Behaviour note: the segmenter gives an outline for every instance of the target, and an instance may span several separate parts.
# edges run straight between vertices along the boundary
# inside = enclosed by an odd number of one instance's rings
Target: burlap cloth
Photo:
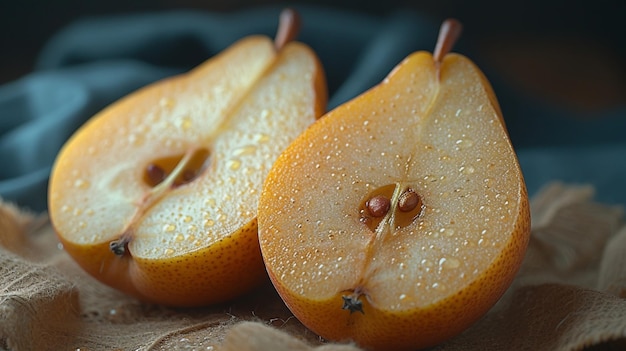
[[[25,213],[4,202],[0,208],[0,349],[7,350],[267,350],[359,350],[355,345],[327,343],[303,326],[288,311],[269,284],[243,298],[224,305],[195,309],[175,309],[143,304],[99,283],[81,271],[61,248],[45,216]],[[526,259],[517,278],[505,295],[489,313],[464,333],[434,349],[441,350],[582,350],[626,349],[626,228],[621,207],[593,202],[593,187],[551,183],[532,199],[532,237]]]

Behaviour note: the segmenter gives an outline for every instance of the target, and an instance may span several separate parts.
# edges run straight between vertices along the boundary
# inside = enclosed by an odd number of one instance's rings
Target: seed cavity
[[[412,186],[397,184],[389,184],[380,187],[376,187],[364,197],[359,208],[360,222],[366,225],[372,232],[376,232],[380,224],[384,221],[392,225],[394,230],[408,226],[416,220],[423,211],[424,207],[421,197]]]
[[[151,187],[155,187],[167,179],[182,160],[185,154],[181,155],[168,156],[156,159],[146,165],[144,172],[143,179],[144,183]],[[189,183],[196,179],[208,165],[210,158],[210,152],[205,148],[197,148],[183,167],[185,168],[177,175],[172,184],[174,187]]]

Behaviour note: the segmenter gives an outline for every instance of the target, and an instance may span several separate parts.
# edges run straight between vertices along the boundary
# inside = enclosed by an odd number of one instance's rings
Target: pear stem
[[[297,11],[291,8],[285,8],[281,13],[279,17],[279,24],[277,32],[274,41],[274,45],[277,51],[281,50],[286,44],[294,40],[297,36],[299,32],[301,23],[300,17]]]
[[[462,29],[462,24],[457,20],[453,18],[445,20],[442,24],[440,28],[439,34],[434,51],[433,56],[434,60],[437,64],[441,63],[445,55],[449,53],[460,36]]]

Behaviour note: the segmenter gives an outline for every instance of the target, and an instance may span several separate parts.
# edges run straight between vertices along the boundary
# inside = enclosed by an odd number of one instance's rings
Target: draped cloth
[[[26,213],[7,203],[0,206],[0,316],[0,347],[12,350],[244,350],[300,350],[353,351],[360,350],[355,344],[324,341],[300,323],[288,310],[269,282],[242,298],[221,305],[202,308],[178,309],[143,303],[101,284],[81,270],[63,250],[45,216]],[[532,235],[526,257],[516,279],[499,302],[481,319],[463,333],[437,346],[434,350],[539,350],[554,351],[579,350],[592,346],[598,349],[623,349],[626,341],[626,233],[623,207],[595,202],[592,187],[550,183],[531,200],[533,218]]]
[[[280,7],[270,6],[229,13],[179,11],[84,18],[69,25],[54,35],[42,49],[33,72],[17,80],[0,86],[0,198],[37,211],[45,210],[48,178],[55,156],[69,136],[90,117],[114,101],[147,84],[171,75],[188,71],[244,36],[252,34],[275,35]],[[470,40],[473,28],[467,28],[454,49],[473,60],[484,72],[494,87],[531,194],[551,180],[594,184],[599,200],[626,204],[626,160],[626,105],[595,111],[575,111],[526,95],[503,79],[500,71],[495,71],[486,62],[476,41]],[[399,9],[378,16],[314,6],[298,6],[303,24],[298,40],[310,45],[319,56],[327,75],[330,109],[356,96],[380,81],[410,52],[434,49],[440,20],[410,9]]]

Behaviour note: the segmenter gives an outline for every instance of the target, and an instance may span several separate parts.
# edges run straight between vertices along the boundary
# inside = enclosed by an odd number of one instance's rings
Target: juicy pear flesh
[[[509,286],[523,258],[529,235],[529,212],[525,184],[492,90],[479,70],[466,57],[449,53],[442,62],[439,73],[430,53],[412,54],[378,86],[324,116],[300,136],[277,160],[266,181],[259,208],[259,235],[262,254],[271,279],[285,301],[300,320],[323,337],[334,340],[353,339],[359,344],[374,349],[400,349],[430,346],[460,332],[487,311]],[[388,215],[369,222],[363,220],[364,205],[373,195],[383,192],[392,200]],[[420,196],[421,206],[410,213],[399,211],[397,197],[409,187]],[[363,305],[363,313],[342,310],[343,297],[356,292]]]
[[[225,299],[235,291],[243,290],[263,279],[264,273],[256,232],[256,212],[262,183],[274,160],[287,145],[322,113],[325,103],[320,65],[312,51],[300,43],[292,42],[277,53],[270,38],[252,36],[244,39],[187,74],[167,79],[144,88],[112,105],[87,122],[64,146],[56,161],[50,181],[49,208],[54,227],[69,253],[89,272],[106,283],[145,298],[169,304],[203,304]],[[193,158],[189,166],[199,173],[192,182],[163,188],[151,183],[145,172],[150,162],[172,170],[187,153]],[[131,233],[128,248],[131,259],[116,257],[108,248],[109,242],[117,239],[124,233]],[[220,278],[236,282],[234,287],[222,286]],[[249,285],[245,278],[251,271],[257,276]],[[199,265],[207,260],[216,267]]]

